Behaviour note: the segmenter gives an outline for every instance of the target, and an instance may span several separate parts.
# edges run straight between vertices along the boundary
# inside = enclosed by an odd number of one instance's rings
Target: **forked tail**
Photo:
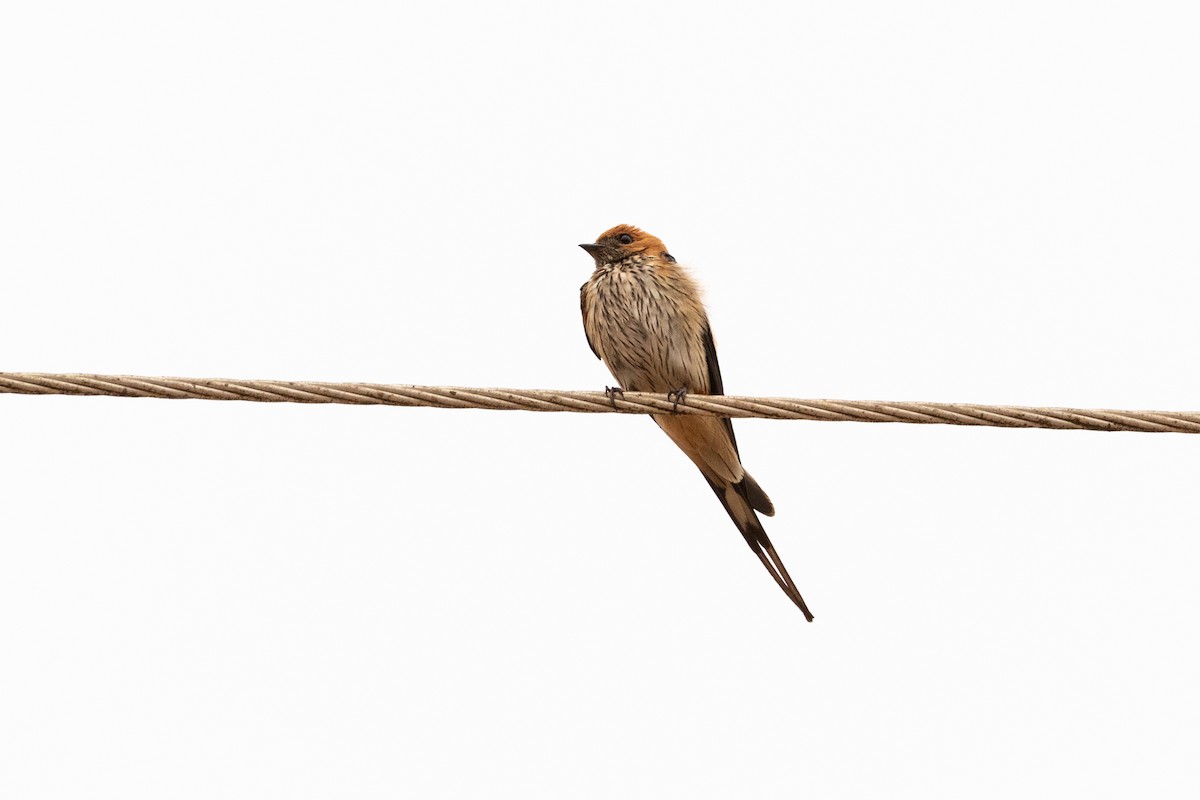
[[[813,616],[762,526],[754,509],[764,504],[773,511],[769,500],[758,485],[748,475],[741,482],[722,486],[709,480],[710,486],[744,537],[747,543],[782,590],[803,613],[807,621],[813,621]],[[757,501],[752,504],[751,499]]]

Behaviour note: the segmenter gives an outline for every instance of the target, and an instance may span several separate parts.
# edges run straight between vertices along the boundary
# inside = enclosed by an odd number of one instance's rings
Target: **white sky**
[[[648,421],[632,417],[0,396],[0,748],[3,797],[1196,797],[1200,733],[1198,437],[757,421],[737,422],[743,458],[779,508],[766,526],[818,619],[808,626],[757,563],[697,472]],[[728,392],[749,395],[1199,409],[1200,13],[1193,4],[754,4],[718,11],[680,4],[234,4],[9,4],[0,17],[0,369],[587,389],[613,382],[584,342],[576,295],[591,262],[575,245],[622,221],[658,234],[706,287]]]

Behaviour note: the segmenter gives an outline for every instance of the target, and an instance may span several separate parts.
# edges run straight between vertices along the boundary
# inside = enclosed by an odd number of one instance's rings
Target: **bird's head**
[[[633,226],[623,224],[614,227],[601,234],[594,243],[583,243],[579,246],[593,256],[597,266],[615,263],[637,256],[658,259],[672,264],[676,260],[670,255],[662,241],[656,237]]]

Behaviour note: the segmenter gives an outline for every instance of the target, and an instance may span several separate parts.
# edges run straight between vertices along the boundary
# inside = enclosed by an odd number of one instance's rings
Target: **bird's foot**
[[[677,414],[679,405],[686,402],[688,391],[686,386],[682,386],[667,393],[667,400],[673,403],[672,413]]]
[[[616,401],[617,395],[620,395],[622,400],[624,399],[624,393],[622,388],[618,386],[616,387],[605,386],[605,395],[609,398],[613,408],[615,411],[617,408]]]

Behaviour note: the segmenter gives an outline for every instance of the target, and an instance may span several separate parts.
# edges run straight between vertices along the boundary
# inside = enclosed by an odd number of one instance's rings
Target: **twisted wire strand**
[[[1200,433],[1200,412],[1146,411],[1047,408],[948,403],[821,400],[694,395],[677,405],[662,394],[630,392],[609,397],[605,392],[446,387],[388,384],[209,379],[78,374],[16,373],[0,372],[0,393],[39,395],[69,395],[327,404],[418,406],[442,408],[636,414],[659,413],[699,414],[738,418],[937,424],[1073,430]]]

